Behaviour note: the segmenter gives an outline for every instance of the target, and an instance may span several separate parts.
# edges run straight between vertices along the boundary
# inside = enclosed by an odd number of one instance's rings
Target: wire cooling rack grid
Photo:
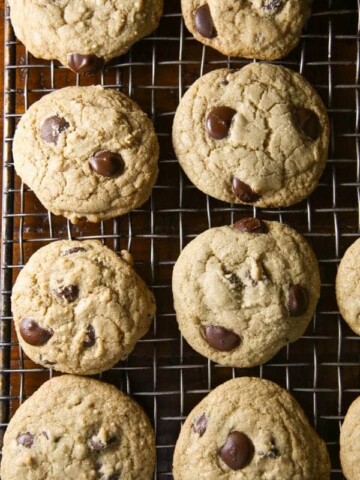
[[[332,133],[328,164],[317,191],[306,201],[283,210],[260,210],[226,204],[207,197],[193,187],[180,170],[171,145],[171,127],[174,112],[183,93],[202,74],[219,67],[239,68],[249,62],[226,57],[197,43],[183,26],[179,0],[166,0],[164,16],[157,32],[135,45],[128,54],[113,61],[103,72],[91,77],[80,77],[55,63],[34,59],[14,37],[7,11],[5,19],[5,39],[4,146],[1,279],[2,309],[0,329],[1,401],[1,437],[18,405],[54,373],[34,364],[22,353],[11,325],[10,297],[12,284],[22,266],[36,249],[59,238],[99,238],[116,251],[126,248],[132,252],[137,270],[151,286],[157,298],[158,311],[150,332],[138,345],[128,360],[99,376],[134,396],[152,419],[156,431],[158,461],[154,479],[170,479],[173,449],[182,422],[191,409],[214,387],[235,376],[253,375],[271,379],[290,390],[299,401],[322,437],[326,440],[332,459],[332,479],[342,479],[338,456],[339,426],[350,403],[360,392],[359,376],[360,372],[359,337],[353,334],[339,316],[335,300],[334,283],[338,263],[345,250],[359,235],[360,150],[359,145],[359,57],[358,15],[360,0],[314,0],[313,13],[299,47],[280,63],[304,74],[316,87],[328,108]],[[319,259],[322,279],[322,294],[316,314],[306,333],[300,340],[284,349],[266,365],[248,370],[221,367],[196,354],[180,337],[172,305],[171,282],[172,267],[184,245],[206,228],[231,223],[244,214],[286,222],[305,235],[313,246]],[[96,225],[84,224],[73,226],[64,219],[46,212],[29,189],[24,186],[14,172],[11,153],[13,133],[21,114],[35,101],[54,89],[69,85],[97,84],[119,89],[136,100],[155,122],[161,146],[160,174],[150,200],[139,209],[125,216]]]

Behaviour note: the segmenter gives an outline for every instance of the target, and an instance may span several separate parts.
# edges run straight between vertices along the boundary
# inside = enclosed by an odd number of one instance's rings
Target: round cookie
[[[288,392],[272,382],[256,378],[245,377],[231,380],[216,388],[195,407],[185,421],[175,448],[173,474],[175,480],[205,480],[231,479],[256,480],[260,479],[277,480],[330,480],[330,462],[325,444],[312,428],[298,403]]]
[[[154,434],[150,423],[144,412],[136,402],[112,386],[96,380],[68,375],[48,380],[27,400],[20,406],[11,420],[4,437],[3,456],[1,466],[1,480],[98,480],[151,480],[155,462],[155,449]]]
[[[148,199],[157,176],[159,148],[157,138],[151,121],[138,105],[122,93],[97,86],[80,87],[76,86],[54,91],[32,105],[22,118],[15,133],[13,148],[14,161],[16,170],[23,180],[35,193],[43,205],[56,215],[62,215],[76,223],[81,219],[96,222],[124,214],[141,205]]]
[[[303,237],[290,227],[276,222],[263,221],[253,218],[245,218],[230,226],[218,227],[205,231],[187,245],[178,258],[173,271],[173,290],[175,311],[181,332],[189,344],[199,353],[222,365],[238,367],[249,367],[261,364],[269,360],[285,345],[298,339],[305,331],[314,313],[320,292],[320,281],[318,265],[314,253]]]
[[[35,57],[45,59],[56,59],[74,71],[80,73],[89,73],[99,69],[109,60],[128,51],[132,44],[153,31],[157,27],[162,13],[163,1],[159,0],[59,0],[52,2],[45,0],[9,0],[11,20],[17,37]]]
[[[182,0],[181,4],[186,26],[198,41],[217,50],[226,55],[267,60],[279,59],[287,55],[298,43],[301,35],[301,31],[311,12],[311,0],[186,0]]]
[[[357,239],[346,251],[340,263],[337,274],[336,281],[336,292],[337,302],[340,313],[349,326],[356,334],[360,335],[360,239]]]
[[[136,343],[149,330],[156,307],[153,295],[131,266],[131,257],[126,251],[122,252],[124,260],[98,241],[70,241],[64,240],[51,243],[40,249],[33,255],[19,274],[12,291],[12,309],[15,326],[19,342],[26,354],[35,362],[62,372],[92,375],[110,368],[120,360],[124,360],[134,348]]]
[[[307,197],[316,187],[326,164],[329,139],[329,124],[326,110],[319,96],[301,75],[279,66],[258,63],[248,65],[238,71],[225,69],[215,70],[198,79],[184,95],[176,112],[173,127],[173,145],[180,164],[191,181],[203,192],[220,200],[233,203],[249,203],[261,207],[275,207],[292,205]]]
[[[359,469],[360,461],[360,454],[358,446],[360,439],[360,425],[359,421],[360,415],[360,397],[357,397],[350,406],[347,412],[342,425],[340,433],[340,457],[342,470],[344,475],[347,480],[360,480],[360,473]]]

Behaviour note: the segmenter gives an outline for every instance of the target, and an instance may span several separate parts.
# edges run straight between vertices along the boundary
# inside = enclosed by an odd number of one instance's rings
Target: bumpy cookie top
[[[97,70],[104,62],[127,51],[133,43],[152,32],[157,27],[162,12],[163,0],[59,0],[52,2],[45,0],[9,0],[11,17],[16,35],[35,57],[46,59],[57,59],[64,65],[79,73],[85,73]]]
[[[175,265],[173,273],[173,283],[174,305],[181,332],[190,345],[201,354],[221,364],[242,367],[254,366],[266,361],[288,342],[296,341],[304,332],[314,312],[320,292],[320,282],[318,266],[313,252],[303,237],[290,227],[276,222],[265,222],[252,218],[240,220],[232,226],[218,227],[207,230],[185,247]]]
[[[27,185],[32,188],[44,206],[56,214],[65,216],[75,223],[82,218],[95,222],[126,213],[144,203],[149,196],[156,179],[158,170],[157,163],[159,150],[157,138],[152,123],[138,105],[123,94],[114,90],[106,90],[99,86],[69,87],[52,92],[33,104],[23,116],[16,130],[13,147],[13,152],[16,171]]]
[[[204,44],[212,47],[226,55],[238,56],[268,60],[281,58],[288,54],[296,45],[300,38],[302,28],[310,15],[311,5],[311,0],[181,0],[182,8],[187,28],[192,32],[195,38]]]
[[[82,374],[94,374],[110,368],[121,359],[125,359],[133,349],[136,343],[149,329],[155,310],[155,302],[153,296],[144,283],[128,263],[98,241],[65,241],[52,243],[38,250],[30,259],[20,273],[13,288],[12,299],[12,308],[15,325],[20,344],[28,356],[35,362],[62,372]]]
[[[358,397],[350,406],[346,414],[340,433],[340,456],[343,473],[347,480],[359,480],[360,453],[358,448],[360,440],[360,397]]]
[[[288,392],[272,382],[255,378],[245,377],[228,381],[214,390],[195,407],[188,417],[182,429],[176,446],[174,458],[174,480],[192,480],[196,479],[217,480],[256,480],[260,479],[277,480],[330,480],[330,463],[325,444],[311,427],[300,406]]]
[[[287,206],[302,200],[314,190],[326,164],[329,138],[329,128],[326,110],[320,98],[311,86],[301,75],[279,66],[258,63],[248,65],[238,71],[223,69],[212,71],[195,82],[186,93],[181,101],[175,116],[173,128],[173,143],[179,162],[192,182],[205,193],[224,201],[238,203],[251,203],[261,207]]]
[[[50,379],[38,389],[16,412],[9,425],[4,438],[3,458],[1,465],[1,480],[140,480],[150,480],[154,469],[155,457],[154,435],[149,421],[142,409],[129,397],[110,385],[91,379],[68,375]]]
[[[336,280],[336,293],[338,306],[341,314],[353,331],[359,335],[360,335],[360,239],[358,239],[348,248],[340,263]]]

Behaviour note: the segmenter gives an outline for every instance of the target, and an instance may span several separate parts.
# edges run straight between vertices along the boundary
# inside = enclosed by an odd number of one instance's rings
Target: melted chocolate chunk
[[[206,326],[204,330],[205,337],[207,341],[211,346],[217,350],[222,351],[230,351],[237,347],[240,343],[240,337],[235,333],[222,327],[218,326]]]
[[[18,444],[23,446],[27,448],[31,448],[33,444],[34,440],[34,435],[28,432],[24,433],[21,433],[16,439]]]
[[[20,329],[20,333],[24,341],[29,344],[33,346],[41,346],[47,343],[54,333],[43,328],[35,321],[31,319],[25,318],[21,320],[19,328]]]
[[[291,317],[297,317],[302,315],[306,312],[308,305],[308,297],[307,290],[299,284],[289,286],[289,295],[288,304],[289,312]]]
[[[221,106],[213,109],[209,114],[206,120],[206,127],[208,132],[211,137],[218,140],[223,139],[228,135],[231,124],[233,118],[237,111],[227,106]]]
[[[249,203],[253,203],[259,200],[260,196],[259,194],[253,191],[249,185],[235,177],[233,177],[232,182],[232,189],[234,193],[242,202]]]
[[[77,53],[68,54],[68,65],[70,69],[77,73],[93,73],[102,68],[104,64],[104,59],[100,58],[93,54],[84,55]]]
[[[199,434],[200,437],[202,437],[206,431],[207,427],[207,419],[204,412],[201,415],[195,418],[192,427],[194,432]]]
[[[122,158],[119,154],[107,151],[97,153],[94,157],[90,157],[89,162],[91,169],[101,176],[109,177],[113,177],[122,174],[125,166]]]
[[[297,108],[294,113],[294,121],[297,127],[298,127],[305,133],[307,137],[314,141],[318,139],[321,135],[322,129],[319,119],[316,113],[309,109],[303,108]]]
[[[275,13],[279,12],[284,5],[284,0],[265,0],[265,2],[262,8],[266,11],[270,13]]]
[[[60,134],[67,129],[70,125],[65,119],[57,115],[47,118],[41,127],[40,132],[41,137],[44,141],[48,143],[57,144],[58,140]]]
[[[95,343],[96,340],[94,327],[91,325],[90,324],[87,328],[86,333],[86,338],[83,342],[83,346],[84,348],[88,348],[92,347]]]
[[[267,233],[268,231],[267,225],[262,221],[259,219],[250,217],[248,218],[243,218],[238,221],[232,226],[234,230],[241,232],[258,233]]]
[[[220,450],[220,456],[226,465],[233,470],[239,470],[243,468],[249,464],[253,456],[254,452],[254,448],[253,444],[247,435],[241,432],[235,431],[230,433],[225,443]]]
[[[204,4],[197,9],[195,13],[195,27],[199,34],[206,38],[213,38],[217,36],[217,32],[216,31],[208,4]]]
[[[54,290],[54,292],[58,298],[65,300],[69,303],[71,303],[75,301],[78,297],[79,293],[79,288],[75,285],[69,285],[56,290]]]
[[[86,251],[86,249],[82,247],[74,247],[62,253],[62,256],[65,256],[70,255],[75,253],[80,252]]]

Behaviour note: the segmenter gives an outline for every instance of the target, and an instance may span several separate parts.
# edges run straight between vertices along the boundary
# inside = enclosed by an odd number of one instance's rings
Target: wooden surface
[[[0,25],[1,23],[0,32],[0,46],[1,50],[0,55],[0,66],[1,70],[0,81],[0,91],[1,95],[0,110],[0,129],[1,135],[0,150],[1,166],[3,159],[3,100],[4,74],[3,67],[4,69],[4,11],[5,9],[3,1],[0,7]],[[0,197],[0,210],[1,212],[2,203],[1,194]],[[2,176],[1,174],[0,187],[2,189]],[[1,230],[0,235],[1,237]]]

